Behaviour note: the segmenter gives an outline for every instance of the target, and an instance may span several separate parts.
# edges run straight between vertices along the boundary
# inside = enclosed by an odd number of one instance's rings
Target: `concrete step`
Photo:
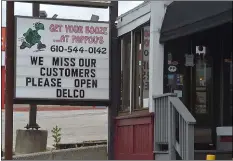
[[[206,156],[209,155],[214,155],[216,156],[216,160],[232,160],[233,156],[232,158],[232,152],[230,151],[224,151],[208,150],[195,150],[195,154],[194,159],[197,160],[206,160]],[[155,158],[155,160],[169,160],[169,155],[168,151],[156,151],[154,152]],[[175,160],[182,160],[178,155],[177,153],[177,159]]]
[[[154,156],[155,160],[169,160],[169,155],[168,151],[154,151]]]
[[[209,150],[195,150],[195,160],[206,160],[206,156],[212,154],[210,155],[214,155],[216,156],[216,160],[232,160],[233,156],[232,158],[232,151],[225,151]]]

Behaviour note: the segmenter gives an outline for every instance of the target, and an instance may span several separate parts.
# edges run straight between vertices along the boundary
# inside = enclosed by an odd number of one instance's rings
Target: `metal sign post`
[[[34,128],[38,130],[40,128],[38,124],[36,123],[37,117],[37,105],[35,104],[30,104],[29,117],[29,122],[26,126],[25,128],[28,129],[34,129]],[[40,4],[38,3],[33,3],[32,5],[32,9],[33,17],[39,17],[40,8]]]
[[[111,57],[111,78],[110,76],[111,82],[110,89],[111,91],[110,96],[111,100],[111,104],[108,109],[108,160],[113,160],[115,159],[114,154],[114,150],[115,144],[114,146],[115,126],[115,118],[117,115],[117,111],[120,107],[121,87],[121,54],[118,53],[118,47],[117,30],[115,22],[118,16],[118,1],[111,1],[111,5],[110,7],[109,14],[111,40],[110,49]]]
[[[13,107],[14,87],[14,44],[12,40],[14,40],[14,1],[7,1],[6,4],[7,8],[6,19],[7,32],[6,33],[6,94],[5,101],[6,99],[5,116],[5,160],[12,160],[13,148]]]

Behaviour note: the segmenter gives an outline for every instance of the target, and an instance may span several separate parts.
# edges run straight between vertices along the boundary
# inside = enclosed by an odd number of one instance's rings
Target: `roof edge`
[[[143,7],[149,3],[151,2],[149,1],[144,1],[144,2],[140,4],[132,9],[128,11],[123,14],[121,14],[121,15],[117,17],[117,21],[118,20],[123,17],[137,10],[142,7]]]

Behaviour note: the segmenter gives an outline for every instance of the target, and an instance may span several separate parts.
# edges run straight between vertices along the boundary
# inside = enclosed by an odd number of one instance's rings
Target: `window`
[[[149,90],[149,37],[150,35],[149,26],[141,27],[121,37],[121,43],[122,65],[122,105],[120,111],[128,111],[139,110],[144,108],[148,108]]]
[[[142,37],[143,35],[142,43],[143,47],[142,48],[143,52],[142,53],[142,72],[143,76],[142,80],[143,84],[142,92],[143,104],[142,106],[144,107],[148,107],[149,97],[149,54],[150,46],[149,48],[150,42],[150,26],[146,26],[143,28],[143,32]]]
[[[137,110],[137,109],[148,108],[149,90],[149,45],[150,27],[146,26],[141,28],[134,33],[135,37],[134,46],[135,50],[133,56],[133,72],[134,76],[133,77],[134,82],[133,89],[135,89],[133,100],[134,100],[133,107],[133,108]]]
[[[230,51],[225,57],[224,60],[224,65],[223,74],[224,72],[223,79],[223,87],[224,93],[223,111],[224,109],[223,118],[223,126],[232,126],[232,66],[232,56]]]
[[[122,103],[120,111],[129,111],[130,105],[130,68],[131,60],[130,62],[131,56],[131,35],[130,33],[128,34],[123,36],[123,38],[121,38],[121,54],[122,54],[121,58],[122,58],[121,64],[122,82],[121,80],[122,94],[121,92]]]
[[[164,93],[176,93],[177,95],[184,104],[191,110],[191,107],[189,107],[190,103],[189,99],[191,98],[190,93],[191,95],[191,84],[190,86],[191,81],[190,74],[191,76],[190,70],[189,68],[185,66],[186,62],[186,54],[189,55],[190,53],[191,45],[190,40],[188,37],[184,37],[165,43],[165,44],[164,50],[165,48],[164,55],[164,88],[163,86]]]
[[[140,109],[141,107],[141,93],[140,88],[142,83],[141,82],[142,72],[141,68],[142,66],[140,62],[141,62],[141,52],[140,48],[141,40],[141,30],[139,30],[134,32],[134,42],[133,47],[132,64],[132,84],[132,99],[131,106],[132,104],[132,109]]]
[[[233,70],[232,59],[233,58],[232,54],[232,24],[227,24],[223,27],[225,27],[223,31],[225,32],[223,36],[222,46],[223,54],[223,71],[222,69],[223,77],[223,83],[222,81],[223,87],[223,126],[232,126],[232,103],[232,93],[233,89],[232,80],[232,74]]]

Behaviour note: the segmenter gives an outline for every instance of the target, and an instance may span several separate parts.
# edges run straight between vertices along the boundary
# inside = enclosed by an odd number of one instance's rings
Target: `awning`
[[[166,12],[162,26],[160,40],[161,44],[169,40],[175,39],[182,36],[186,36],[206,29],[215,27],[228,22],[232,22],[232,2],[230,1],[175,1],[170,4],[167,8]]]

